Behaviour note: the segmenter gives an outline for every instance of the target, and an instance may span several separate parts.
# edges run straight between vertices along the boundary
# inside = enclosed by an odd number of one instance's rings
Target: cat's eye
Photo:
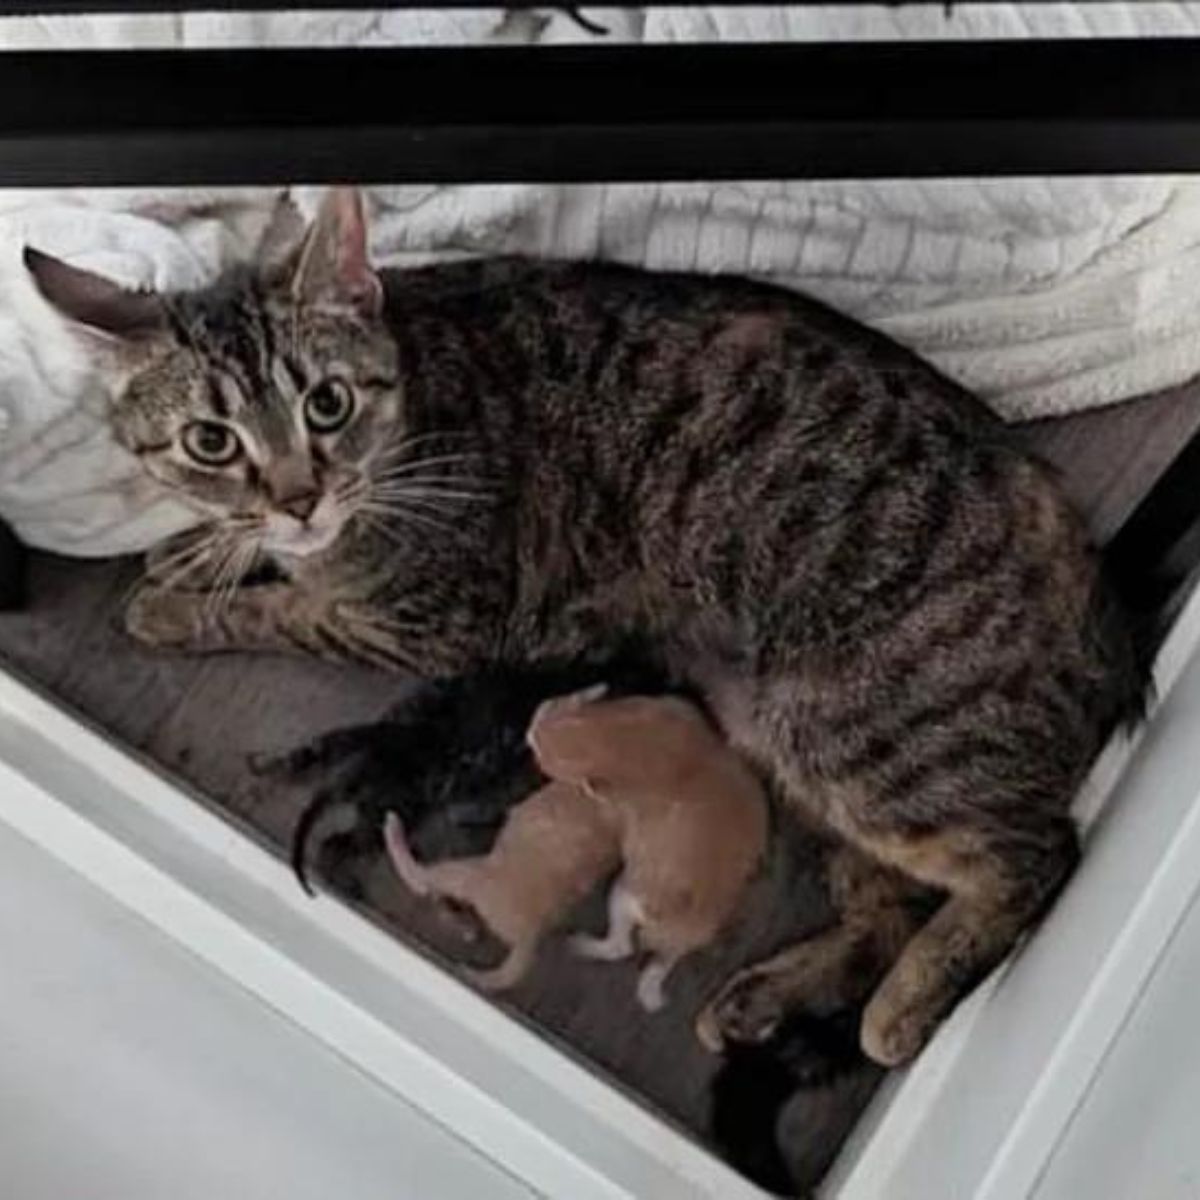
[[[346,384],[338,380],[330,379],[316,385],[308,394],[305,400],[305,418],[308,425],[313,431],[320,433],[334,432],[346,424],[354,410],[354,394]]]
[[[241,451],[241,443],[235,432],[229,426],[213,421],[195,421],[186,426],[182,435],[182,443],[185,450],[195,461],[208,466],[222,466],[234,461]]]

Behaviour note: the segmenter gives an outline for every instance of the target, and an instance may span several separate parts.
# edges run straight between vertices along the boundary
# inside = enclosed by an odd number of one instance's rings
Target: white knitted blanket
[[[746,273],[809,292],[892,334],[984,397],[1007,418],[1059,414],[1105,404],[1181,382],[1200,371],[1200,180],[1160,178],[1043,180],[382,188],[373,193],[375,253],[386,264],[504,251],[609,258],[653,267]],[[18,265],[24,241],[128,281],[176,287],[199,283],[252,244],[269,204],[267,192],[185,192],[0,193],[0,509],[30,543],[72,554],[99,555],[135,550],[187,523],[187,513],[158,494],[108,438],[98,384],[66,334],[33,294]],[[983,5],[960,8],[947,20],[939,3],[925,8],[718,8],[585,10],[623,40],[656,41],[1200,34],[1200,2],[1120,4]],[[376,44],[578,40],[587,37],[563,15],[484,10],[14,19],[0,22],[0,47],[58,45]],[[300,204],[311,207],[313,193],[300,189]]]

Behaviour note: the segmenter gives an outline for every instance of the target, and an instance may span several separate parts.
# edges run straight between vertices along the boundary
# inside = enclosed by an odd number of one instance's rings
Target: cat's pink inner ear
[[[40,294],[63,316],[85,328],[122,341],[138,341],[152,336],[165,328],[166,320],[162,304],[155,292],[132,291],[100,275],[73,266],[61,260],[31,247],[25,247],[23,254],[24,264]]]
[[[301,254],[292,286],[293,296],[300,302],[313,305],[351,306],[367,317],[377,315],[382,307],[382,286],[369,261],[367,227],[361,191],[351,187],[334,187],[327,192]]]

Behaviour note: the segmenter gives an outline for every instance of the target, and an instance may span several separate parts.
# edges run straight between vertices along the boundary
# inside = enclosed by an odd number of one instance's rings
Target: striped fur
[[[653,274],[612,266],[494,259],[384,275],[380,311],[335,296],[341,254],[361,278],[363,229],[345,196],[330,200],[312,238],[335,248],[322,270],[329,295],[314,299],[295,277],[281,285],[234,273],[209,292],[165,302],[171,318],[144,346],[114,410],[117,432],[155,472],[216,512],[247,518],[271,508],[270,457],[217,484],[175,464],[181,422],[229,408],[228,420],[294,433],[282,455],[309,454],[319,479],[396,467],[386,515],[348,505],[337,541],[318,554],[272,554],[280,578],[230,595],[216,612],[199,594],[151,584],[130,608],[130,629],[149,642],[211,649],[290,646],[431,675],[601,651],[630,635],[645,636],[704,697],[731,740],[763,768],[797,811],[843,844],[832,880],[845,924],[730,981],[701,1019],[709,1038],[766,1039],[788,1012],[864,1002],[863,1048],[885,1065],[911,1058],[963,991],[1007,951],[1067,880],[1078,851],[1067,808],[1088,764],[1115,723],[1138,714],[1143,680],[1082,528],[1046,471],[1020,451],[978,402],[897,345],[803,298],[742,280]],[[359,415],[336,442],[302,439],[296,400],[330,372],[352,381]],[[912,896],[931,889],[946,899],[924,924]],[[404,468],[416,479],[435,468],[439,482],[404,496]]]

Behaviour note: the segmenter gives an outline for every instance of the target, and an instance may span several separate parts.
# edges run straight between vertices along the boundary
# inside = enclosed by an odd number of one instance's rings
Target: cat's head
[[[38,289],[84,339],[94,360],[111,374],[115,438],[180,499],[215,520],[250,531],[264,550],[301,556],[331,546],[349,518],[366,500],[373,462],[386,450],[401,404],[394,344],[381,322],[382,288],[368,261],[362,199],[354,188],[331,189],[311,227],[287,254],[230,272],[206,289],[174,295],[133,291],[29,248],[24,259]]]

